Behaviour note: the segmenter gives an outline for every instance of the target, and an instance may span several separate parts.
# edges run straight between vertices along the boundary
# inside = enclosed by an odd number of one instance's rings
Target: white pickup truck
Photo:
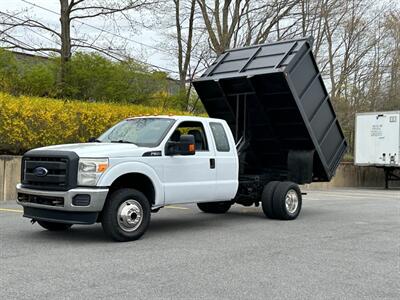
[[[91,224],[99,221],[108,235],[118,241],[136,240],[148,229],[151,214],[166,205],[180,203],[197,203],[199,209],[207,213],[226,213],[233,203],[249,206],[261,206],[266,216],[274,219],[291,220],[297,218],[302,206],[301,192],[297,184],[328,181],[334,176],[337,167],[347,148],[347,144],[337,119],[311,50],[311,38],[293,40],[229,50],[219,56],[214,64],[199,78],[192,82],[210,118],[183,116],[157,116],[130,118],[117,124],[91,143],[51,146],[28,151],[23,157],[21,183],[17,185],[18,201],[24,208],[24,216],[30,218],[49,230],[66,230],[73,224]]]
[[[49,230],[66,230],[73,224],[91,224],[97,221],[102,223],[104,230],[109,236],[118,241],[134,240],[143,235],[149,225],[151,212],[155,212],[165,205],[181,203],[196,203],[201,210],[208,213],[225,213],[230,208],[237,193],[239,182],[238,178],[239,164],[234,139],[226,122],[218,119],[186,116],[150,116],[127,119],[117,124],[91,143],[59,145],[35,149],[26,153],[23,158],[23,166],[22,183],[17,185],[18,203],[24,207],[24,216],[36,221],[43,227]],[[279,216],[288,219],[296,218],[301,209],[301,196],[298,185],[284,183],[276,200],[284,214]],[[268,215],[273,215],[271,191],[267,188],[263,201],[263,207]]]

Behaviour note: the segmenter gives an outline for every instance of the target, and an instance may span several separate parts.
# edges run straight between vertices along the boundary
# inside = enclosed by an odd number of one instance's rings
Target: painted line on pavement
[[[0,208],[0,211],[8,212],[23,213],[23,210],[12,209]]]
[[[376,197],[377,196],[365,195],[359,196],[355,195],[341,194],[321,194],[309,193],[303,197],[309,200],[311,199],[309,198],[317,198],[321,199],[326,198],[332,199],[345,200],[345,198],[364,200],[368,199],[370,200],[374,199],[377,200],[381,199],[386,200],[395,200],[397,196],[393,195],[389,195],[385,196],[381,195]]]
[[[332,193],[327,193],[324,195],[339,196],[364,197],[377,197],[375,198],[384,197],[388,198],[391,197],[395,197],[396,195],[396,193],[381,193],[383,194],[370,193],[366,194],[368,193],[363,194],[359,193],[340,193],[330,192]]]
[[[367,192],[359,193],[361,192],[341,191],[328,191],[324,192],[316,191],[304,191],[308,193],[306,194],[313,195],[311,194],[318,195],[327,195],[344,196],[342,195],[349,196],[369,197],[393,197],[397,196],[398,193],[389,191],[390,192],[381,192],[383,193],[375,192]]]
[[[186,210],[190,210],[190,208],[177,206],[175,206],[169,205],[164,207],[174,209]]]

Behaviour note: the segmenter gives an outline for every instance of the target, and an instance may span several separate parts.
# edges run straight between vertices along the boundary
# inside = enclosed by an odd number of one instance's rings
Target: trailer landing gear
[[[384,167],[385,179],[385,189],[388,189],[389,187],[389,181],[400,181],[400,169],[395,167]]]

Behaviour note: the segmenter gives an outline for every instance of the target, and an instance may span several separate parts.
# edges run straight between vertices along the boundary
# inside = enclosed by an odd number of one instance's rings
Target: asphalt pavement
[[[20,207],[11,201],[0,204],[0,299],[161,299],[400,299],[400,190],[335,189],[328,191],[308,191],[303,201],[303,209],[298,219],[293,221],[266,220],[260,208],[235,205],[226,215],[213,215],[200,212],[195,205],[178,205],[161,209],[159,213],[153,214],[149,230],[139,241],[115,244],[103,234],[101,225],[75,226],[65,232],[49,232],[23,218]]]

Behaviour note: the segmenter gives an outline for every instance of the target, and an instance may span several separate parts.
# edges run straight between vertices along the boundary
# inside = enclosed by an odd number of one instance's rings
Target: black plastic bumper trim
[[[95,223],[98,217],[98,212],[72,212],[53,210],[31,207],[24,207],[24,212],[23,217],[30,218],[36,220],[40,220],[59,223],[80,224],[91,224]]]

